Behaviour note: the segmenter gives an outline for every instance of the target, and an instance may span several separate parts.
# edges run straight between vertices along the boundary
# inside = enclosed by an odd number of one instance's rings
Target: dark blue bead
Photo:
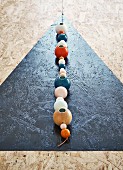
[[[59,64],[59,70],[62,68],[66,69],[65,68],[65,64]]]
[[[68,90],[69,89],[71,84],[68,78],[64,77],[57,77],[55,80],[54,84],[55,88],[60,87],[58,86],[63,86],[64,87]]]
[[[62,40],[65,40],[63,41],[67,42],[67,38],[68,39],[66,34],[58,34],[57,37],[56,37],[58,42]]]

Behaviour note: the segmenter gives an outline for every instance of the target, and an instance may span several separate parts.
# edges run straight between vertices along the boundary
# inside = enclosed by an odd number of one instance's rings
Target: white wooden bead
[[[66,129],[67,127],[68,126],[64,123],[60,125],[61,130],[62,129]]]
[[[56,101],[60,100],[64,100],[63,97],[57,97]]]
[[[67,28],[65,24],[58,24],[55,29],[57,34],[59,34],[60,31],[63,31],[65,34],[67,32]]]
[[[59,41],[61,42],[58,42],[57,46],[61,46],[61,45],[65,47],[67,47],[67,43],[63,40]]]
[[[63,68],[61,68],[60,71],[60,73],[66,73],[66,70]]]
[[[61,64],[65,64],[65,60],[64,59],[60,59],[58,63]]]
[[[63,100],[57,100],[54,104],[54,110],[57,111],[62,108],[63,108],[67,109],[68,107],[67,102]]]

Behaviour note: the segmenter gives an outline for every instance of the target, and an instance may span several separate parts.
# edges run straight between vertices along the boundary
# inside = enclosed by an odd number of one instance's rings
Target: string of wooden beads
[[[55,55],[58,60],[59,71],[59,75],[55,80],[54,84],[55,88],[54,95],[55,93],[56,100],[54,104],[54,109],[55,111],[53,115],[53,119],[55,124],[59,126],[60,126],[61,130],[61,136],[65,139],[59,146],[63,145],[68,139],[70,136],[70,130],[66,127],[71,123],[72,119],[72,114],[70,110],[68,109],[68,105],[64,98],[66,98],[68,94],[68,90],[69,90],[71,84],[69,79],[67,78],[67,74],[65,69],[66,67],[66,61],[68,54],[68,48],[67,43],[66,43],[68,38],[67,37],[67,29],[65,25],[66,24],[61,23],[60,24],[56,26],[56,34],[57,32],[56,38],[58,43],[55,49]]]

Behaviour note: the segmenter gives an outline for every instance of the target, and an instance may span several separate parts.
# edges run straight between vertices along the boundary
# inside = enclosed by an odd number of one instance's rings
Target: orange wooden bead
[[[59,34],[64,34],[66,33],[62,30],[57,33]]]
[[[61,132],[61,136],[64,138],[68,138],[70,136],[70,132],[69,129],[62,129]]]
[[[61,55],[64,59],[65,58],[68,56],[68,48],[63,46],[57,46],[55,49],[55,54],[57,58],[61,58]]]
[[[61,56],[59,59],[60,61],[60,59],[64,59],[65,58]]]

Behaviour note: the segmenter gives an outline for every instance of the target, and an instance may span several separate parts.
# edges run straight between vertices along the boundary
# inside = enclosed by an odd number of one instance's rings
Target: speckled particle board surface
[[[19,152],[14,151],[16,152],[0,152],[0,170],[24,170],[22,169],[31,170],[80,170],[122,170],[123,168],[123,152],[74,152],[38,152],[34,151],[26,152]]]
[[[66,67],[67,75],[71,82],[71,86],[69,94],[66,100],[73,116],[73,120],[70,126],[71,136],[69,141],[60,148],[56,146],[63,141],[60,136],[60,129],[58,126],[54,126],[53,117],[53,105],[55,101],[54,94],[54,79],[59,76],[58,66],[55,63],[55,59],[54,50],[57,43],[55,33],[55,25],[61,22],[61,17],[59,21],[52,25],[48,31],[38,42],[1,86],[0,89],[1,96],[0,100],[1,106],[1,127],[0,150],[80,150],[123,150],[123,85],[113,74],[91,48],[76,30],[72,26],[67,19],[63,19],[68,28],[68,40],[67,42],[69,51],[68,60]]]

